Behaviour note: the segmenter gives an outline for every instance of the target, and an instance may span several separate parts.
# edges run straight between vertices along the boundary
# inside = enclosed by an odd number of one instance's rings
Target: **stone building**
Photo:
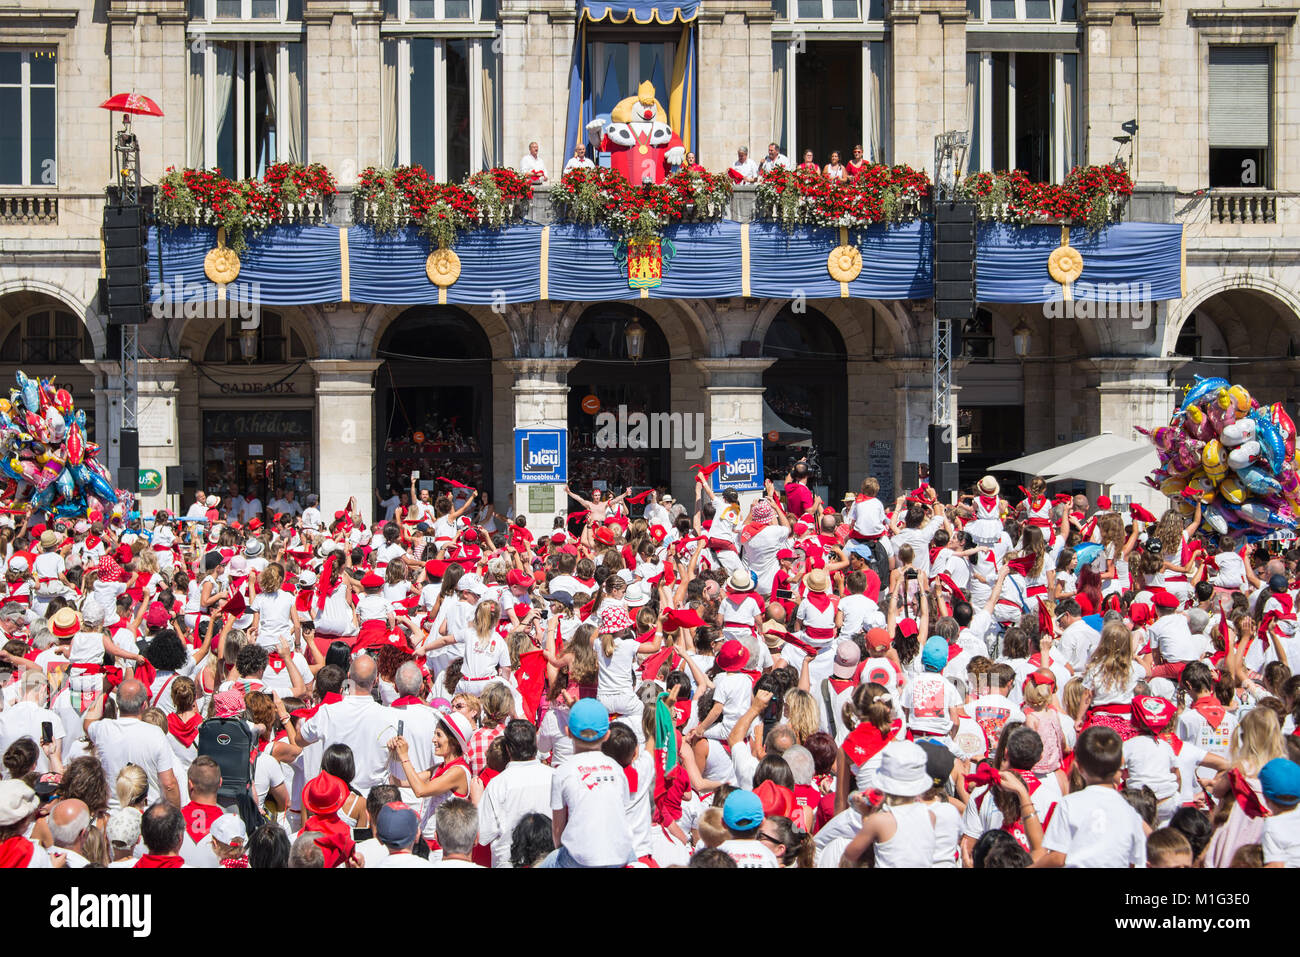
[[[998,460],[1108,430],[1132,438],[1132,426],[1158,421],[1193,374],[1222,374],[1288,406],[1300,397],[1296,343],[1300,338],[1300,66],[1293,5],[1155,0],[709,0],[638,5],[527,0],[0,0],[0,372],[55,374],[92,413],[93,433],[115,465],[120,419],[115,339],[99,299],[103,189],[115,174],[110,140],[118,118],[97,107],[114,92],[149,94],[166,115],[136,120],[146,181],[157,181],[168,167],[219,166],[233,176],[255,176],[275,159],[326,163],[344,187],[331,221],[351,222],[347,191],[365,167],[420,162],[444,180],[489,166],[518,166],[533,140],[554,179],[570,154],[574,116],[632,93],[643,79],[669,91],[688,57],[694,68],[679,108],[692,125],[687,140],[707,169],[724,170],[744,144],[758,157],[771,140],[797,161],[808,148],[820,164],[860,143],[870,159],[931,169],[936,133],[970,130],[970,169],[1023,168],[1033,179],[1060,182],[1072,166],[1126,159],[1137,183],[1128,218],[1184,225],[1185,277],[1183,298],[1120,308],[1115,303],[984,304],[964,330],[955,375],[963,482]],[[418,466],[426,478],[453,469],[503,499],[513,492],[511,429],[546,421],[589,435],[580,399],[594,393],[605,406],[704,414],[712,436],[782,432],[812,442],[834,497],[872,471],[891,489],[910,487],[925,453],[931,397],[931,300],[729,298],[609,302],[541,301],[495,308],[329,302],[265,308],[257,335],[241,337],[238,318],[172,317],[140,328],[141,467],[182,466],[185,494],[219,475],[319,492],[330,509]],[[601,477],[689,489],[691,461],[682,450],[580,451],[569,467],[576,487]],[[624,331],[634,318],[646,332],[642,361],[627,362]],[[435,454],[411,452],[412,432],[445,432]],[[769,443],[767,467],[777,470],[804,447]],[[545,188],[533,200],[538,219],[547,216]],[[738,188],[736,219],[753,198]]]

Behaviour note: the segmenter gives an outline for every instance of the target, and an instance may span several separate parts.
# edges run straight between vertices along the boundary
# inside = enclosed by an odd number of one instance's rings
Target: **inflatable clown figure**
[[[663,182],[671,166],[681,165],[685,158],[685,148],[677,133],[670,127],[667,111],[656,98],[654,85],[647,80],[641,84],[637,95],[621,100],[610,113],[608,120],[599,117],[587,125],[589,136],[598,149],[611,152],[611,167],[622,174],[629,182],[635,184]]]

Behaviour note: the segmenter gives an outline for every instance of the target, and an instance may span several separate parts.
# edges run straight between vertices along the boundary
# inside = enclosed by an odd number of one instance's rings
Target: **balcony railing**
[[[1277,222],[1277,193],[1260,190],[1213,190],[1208,193],[1209,205],[1209,222],[1217,224],[1260,224]]]
[[[0,225],[58,225],[58,196],[54,194],[0,194]]]

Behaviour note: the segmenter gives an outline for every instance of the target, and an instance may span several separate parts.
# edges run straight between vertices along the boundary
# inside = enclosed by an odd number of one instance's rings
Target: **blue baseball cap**
[[[375,835],[378,841],[387,846],[402,849],[410,847],[419,833],[419,817],[413,809],[401,802],[392,802],[383,806],[378,813],[375,826]]]
[[[927,639],[922,651],[922,664],[928,671],[941,671],[948,664],[949,658],[947,641],[939,635],[933,635]]]
[[[584,741],[591,742],[599,740],[609,731],[610,723],[609,712],[596,698],[584,698],[575,703],[570,711],[568,719],[568,729],[573,736]]]
[[[1102,615],[1092,614],[1083,616],[1082,621],[1089,627],[1096,631],[1100,632],[1104,626],[1105,623]]]
[[[723,809],[723,821],[725,826],[731,830],[740,831],[749,831],[760,826],[765,816],[761,800],[753,791],[735,790],[727,797]]]
[[[1300,765],[1285,758],[1275,758],[1266,763],[1259,773],[1260,786],[1265,797],[1277,804],[1288,807],[1293,807],[1300,802]]]

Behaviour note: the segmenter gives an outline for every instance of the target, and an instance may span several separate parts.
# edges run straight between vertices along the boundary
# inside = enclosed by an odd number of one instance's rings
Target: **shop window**
[[[15,324],[0,347],[0,361],[11,362],[70,364],[95,357],[88,329],[73,313],[62,310],[46,309],[31,313]]]

